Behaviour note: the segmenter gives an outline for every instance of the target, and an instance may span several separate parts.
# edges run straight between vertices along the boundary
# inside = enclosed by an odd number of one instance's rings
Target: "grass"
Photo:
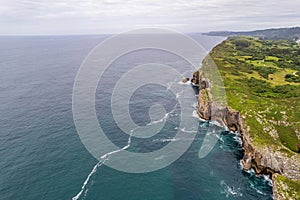
[[[300,83],[292,82],[287,82],[285,76],[288,74],[296,74],[300,69],[300,51],[298,46],[286,41],[263,41],[256,38],[246,37],[230,37],[211,51],[210,56],[214,61],[218,68],[223,80],[226,93],[226,99],[228,106],[240,112],[245,118],[246,125],[250,128],[248,133],[252,139],[253,144],[258,148],[271,147],[275,150],[281,152],[289,158],[300,157],[296,145],[300,142],[296,134],[300,132]],[[286,199],[300,199],[300,181],[294,181],[278,174],[277,179],[279,193],[284,195]]]
[[[276,180],[278,191],[281,195],[283,195],[285,199],[300,199],[300,181],[297,181],[289,179],[281,175],[276,175]]]
[[[265,60],[268,61],[277,61],[280,59],[278,57],[274,56],[266,56]]]
[[[255,38],[238,36],[240,37],[231,37],[213,49],[210,54],[218,67],[224,82],[227,104],[232,108],[241,112],[242,115],[246,116],[246,123],[250,128],[249,134],[251,135],[255,143],[261,145],[268,145],[273,144],[279,147],[283,145],[293,152],[297,153],[296,144],[300,142],[295,133],[300,131],[299,121],[300,111],[299,103],[300,101],[300,83],[288,82],[285,79],[285,75],[295,73],[298,66],[294,63],[291,56],[287,56],[286,52],[296,52],[294,45],[287,41],[265,41]],[[272,132],[277,133],[278,138],[271,134]]]
[[[282,144],[283,144],[290,149],[295,152],[299,151],[298,150],[296,146],[298,140],[294,130],[289,126],[285,126],[281,125],[276,127],[278,131],[279,137]]]
[[[285,81],[285,75],[288,74],[292,74],[298,71],[291,69],[282,69],[277,72],[277,73],[270,75],[271,80],[269,80],[270,83],[274,85],[285,85],[283,84],[298,85],[299,87],[300,83],[296,83],[290,82]]]
[[[285,81],[285,75],[288,74],[292,74],[298,71],[291,69],[280,69],[275,73],[273,74],[269,74],[269,79],[267,79],[267,80],[260,75],[257,71],[253,71],[251,74],[243,72],[241,73],[248,78],[249,78],[253,77],[260,80],[264,80],[275,86],[278,85],[283,85],[288,84],[293,85],[300,86],[300,83],[296,83],[290,82]],[[228,76],[232,76],[228,78],[239,78],[237,77],[229,74]]]

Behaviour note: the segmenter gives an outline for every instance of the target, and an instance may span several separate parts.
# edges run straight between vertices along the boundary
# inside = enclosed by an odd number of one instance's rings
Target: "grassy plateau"
[[[246,125],[250,128],[248,132],[256,147],[272,147],[274,150],[283,152],[288,156],[295,155],[299,157],[300,129],[300,47],[296,42],[280,40],[263,40],[256,37],[246,36],[235,36],[229,38],[216,47],[210,52],[210,56],[217,65],[225,86],[226,96],[226,100],[229,107],[240,112],[245,119]],[[278,180],[285,183],[288,187],[294,187],[295,195],[300,196],[299,181],[293,181],[279,175]],[[278,189],[285,189],[281,187]]]

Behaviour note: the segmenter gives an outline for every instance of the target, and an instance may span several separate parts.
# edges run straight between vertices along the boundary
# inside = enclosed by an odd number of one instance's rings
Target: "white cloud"
[[[8,1],[0,0],[0,34],[57,34],[119,32],[140,27],[151,27],[151,26],[174,29],[185,32],[195,31],[202,32],[212,30],[234,30],[255,29],[271,27],[292,26],[299,25],[300,21],[300,15],[297,10],[300,6],[300,0],[287,1],[269,0],[262,1],[258,0],[169,0],[80,0],[12,0]]]

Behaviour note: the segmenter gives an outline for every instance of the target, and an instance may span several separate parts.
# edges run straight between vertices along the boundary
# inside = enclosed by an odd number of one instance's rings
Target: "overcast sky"
[[[110,33],[116,33],[143,27],[155,27],[172,29],[183,32],[203,32],[219,30],[245,30],[260,29],[274,27],[283,27],[300,26],[300,0],[233,0],[77,0],[0,0],[0,34],[4,35],[11,34],[87,34]]]

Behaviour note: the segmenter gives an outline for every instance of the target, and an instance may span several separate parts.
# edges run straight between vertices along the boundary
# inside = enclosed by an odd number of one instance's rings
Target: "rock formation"
[[[296,156],[295,158],[291,157],[290,158],[285,154],[279,151],[275,150],[271,147],[260,147],[254,146],[249,133],[250,127],[246,126],[244,118],[239,112],[231,110],[228,106],[222,107],[215,106],[211,99],[210,89],[209,85],[209,81],[199,75],[201,73],[193,73],[198,76],[199,90],[197,112],[200,118],[207,120],[214,120],[218,122],[227,126],[231,131],[235,132],[239,132],[244,150],[244,156],[242,160],[242,163],[245,170],[250,170],[248,169],[253,168],[257,174],[263,174],[270,175],[273,181],[275,181],[276,174],[280,174],[284,176],[293,180],[300,180],[300,175],[299,171],[300,167],[300,163],[296,161]],[[280,197],[277,191],[275,186],[273,189],[273,193]],[[275,198],[280,199],[282,198]]]
[[[198,86],[199,84],[199,71],[195,71],[193,74],[193,76],[191,80],[191,81],[194,86]]]
[[[182,79],[182,83],[187,83],[189,80],[189,78],[185,77]]]

